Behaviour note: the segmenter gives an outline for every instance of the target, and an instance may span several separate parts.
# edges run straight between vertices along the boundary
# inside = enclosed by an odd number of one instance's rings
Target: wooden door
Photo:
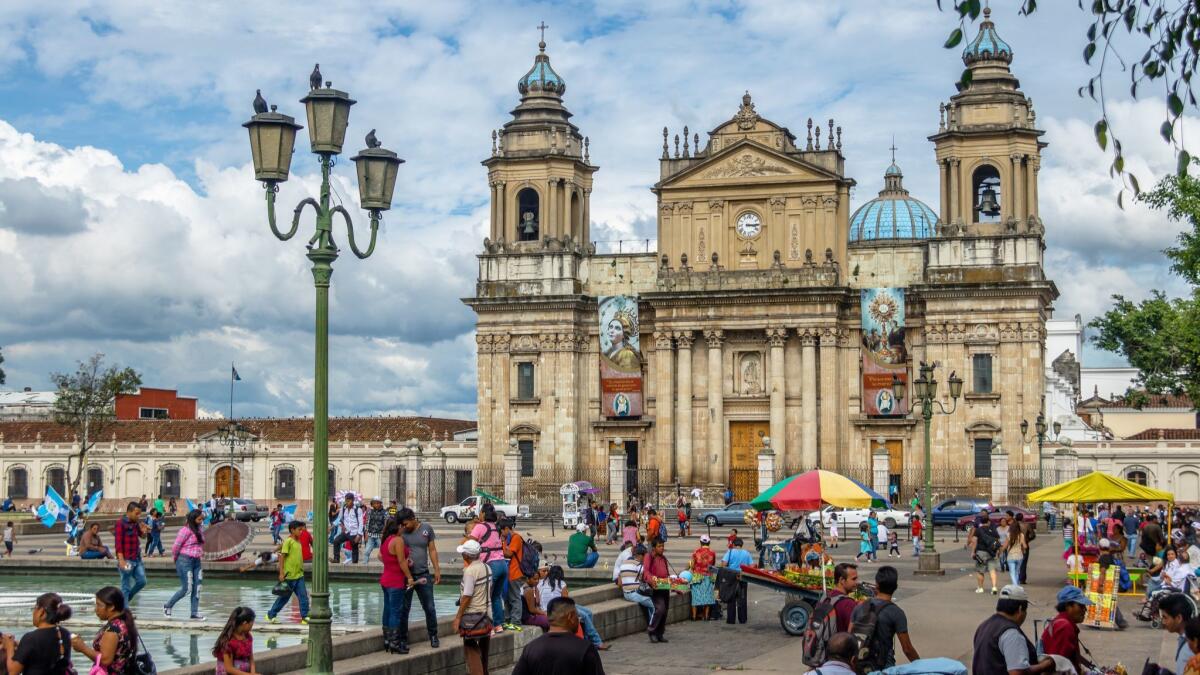
[[[756,421],[732,421],[730,425],[729,433],[730,443],[730,458],[728,482],[735,494],[735,499],[743,500],[752,498],[757,492],[757,456],[762,448],[762,438],[769,434],[769,423]]]
[[[886,497],[895,502],[903,502],[903,490],[908,488],[902,485],[903,471],[903,441],[899,439],[889,439],[884,442],[889,458],[888,484],[889,492]]]
[[[240,497],[240,472],[235,468],[226,466],[218,468],[215,477],[215,491],[219,497],[222,496],[229,498]]]

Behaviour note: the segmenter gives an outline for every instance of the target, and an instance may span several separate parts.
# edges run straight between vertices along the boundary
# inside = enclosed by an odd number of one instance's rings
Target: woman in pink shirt
[[[202,567],[203,543],[202,524],[204,516],[201,510],[191,510],[185,518],[185,526],[180,529],[176,536],[172,549],[172,554],[180,581],[180,588],[163,607],[164,616],[170,617],[174,605],[190,592],[191,599],[190,618],[194,620],[204,620],[203,616],[199,614],[199,592],[202,581]]]
[[[491,573],[491,598],[494,633],[501,633],[507,627],[511,629],[516,627],[504,623],[504,610],[503,597],[510,564],[503,554],[503,544],[499,531],[497,514],[494,506],[490,502],[484,504],[481,511],[484,520],[473,527],[468,538],[479,542],[481,549],[480,561],[487,565]]]

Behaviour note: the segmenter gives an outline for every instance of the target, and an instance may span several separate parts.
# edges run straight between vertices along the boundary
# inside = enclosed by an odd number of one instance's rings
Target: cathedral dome
[[[911,196],[902,186],[902,172],[893,160],[885,173],[885,186],[878,197],[859,207],[850,218],[849,243],[891,240],[924,239],[934,236],[937,216],[929,206]]]
[[[548,56],[545,52],[546,43],[542,40],[539,44],[539,52],[535,59],[534,65],[518,82],[518,90],[523,96],[532,93],[544,92],[561,96],[565,91],[565,82],[551,67]]]
[[[962,57],[965,64],[969,66],[976,62],[986,60],[1001,60],[1010,64],[1014,56],[1011,47],[999,37],[994,24],[990,19],[990,8],[985,8],[983,12],[984,18],[980,25],[980,31],[973,41],[965,47]]]

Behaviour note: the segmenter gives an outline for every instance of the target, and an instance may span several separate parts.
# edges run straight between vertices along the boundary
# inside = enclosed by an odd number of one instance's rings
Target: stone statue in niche
[[[761,361],[760,357],[758,353],[748,353],[743,356],[741,360],[741,393],[744,395],[757,395],[763,392]]]

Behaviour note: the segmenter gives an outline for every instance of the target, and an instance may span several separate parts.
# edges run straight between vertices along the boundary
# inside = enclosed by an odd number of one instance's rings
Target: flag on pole
[[[36,515],[46,527],[51,528],[59,519],[66,520],[67,504],[52,486],[47,488],[47,493],[44,498],[43,503],[37,508]]]
[[[295,519],[295,515],[297,508],[297,504],[292,504],[284,507],[282,511],[283,513],[283,523],[286,525]]]
[[[242,379],[239,374],[235,367],[231,365],[232,375],[232,380],[237,381],[241,381]]]
[[[93,513],[97,508],[102,498],[103,490],[98,490],[89,497],[84,508],[84,513]]]

